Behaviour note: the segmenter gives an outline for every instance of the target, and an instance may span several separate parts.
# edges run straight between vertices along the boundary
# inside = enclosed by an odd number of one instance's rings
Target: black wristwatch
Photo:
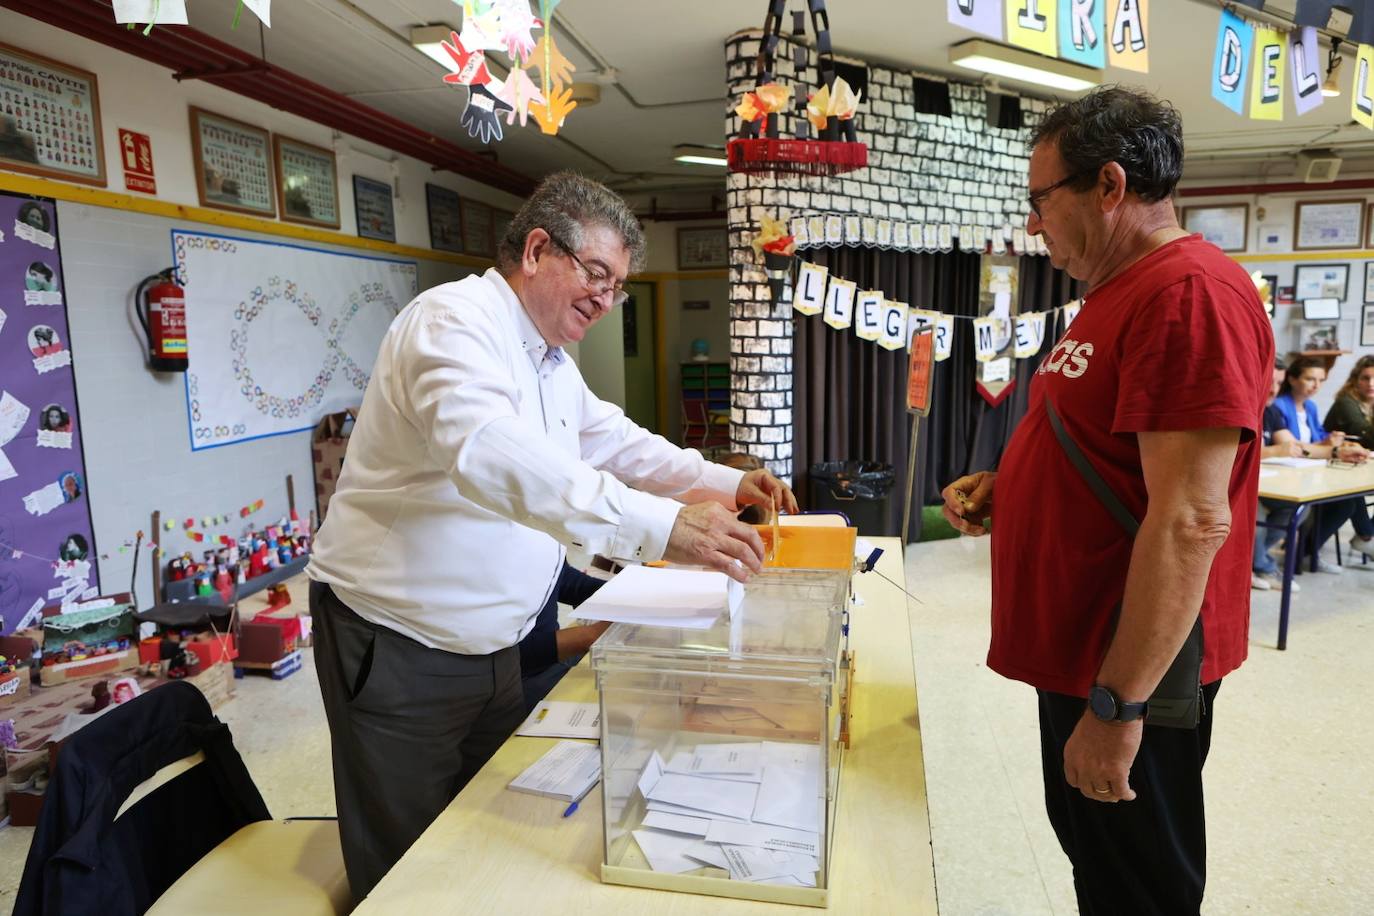
[[[1100,685],[1096,685],[1091,688],[1089,696],[1089,706],[1094,715],[1100,720],[1106,722],[1131,722],[1144,716],[1148,706],[1147,702],[1130,703],[1121,701],[1111,689]]]

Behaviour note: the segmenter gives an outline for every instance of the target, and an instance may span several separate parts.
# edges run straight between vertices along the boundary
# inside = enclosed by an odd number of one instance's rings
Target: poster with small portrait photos
[[[336,158],[332,150],[274,134],[275,165],[281,217],[283,220],[336,229],[340,227]]]
[[[202,206],[275,217],[276,211],[271,149],[268,131],[197,108],[191,107],[190,114],[194,161],[199,199]]]
[[[106,186],[97,83],[94,74],[0,43],[0,168],[99,186]]]

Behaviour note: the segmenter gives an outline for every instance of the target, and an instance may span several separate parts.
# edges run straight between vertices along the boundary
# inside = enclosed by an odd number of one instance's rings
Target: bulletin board
[[[98,593],[97,555],[88,499],[80,417],[76,396],[55,201],[0,193],[0,620],[0,632],[9,633],[27,619],[34,620],[45,605],[75,601]]]

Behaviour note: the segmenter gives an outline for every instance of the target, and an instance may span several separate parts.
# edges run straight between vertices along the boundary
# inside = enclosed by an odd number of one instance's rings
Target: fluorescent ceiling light
[[[979,39],[972,39],[952,46],[949,50],[949,62],[962,67],[1033,85],[1074,92],[1087,90],[1099,85],[1101,71],[1092,68]]]
[[[728,163],[725,150],[717,147],[686,144],[679,144],[673,149],[675,161],[690,164],[702,165],[718,167],[727,167]]]
[[[452,29],[447,25],[442,24],[413,27],[410,33],[410,44],[447,70],[452,70],[455,65],[452,59],[441,47],[441,43],[449,39]]]

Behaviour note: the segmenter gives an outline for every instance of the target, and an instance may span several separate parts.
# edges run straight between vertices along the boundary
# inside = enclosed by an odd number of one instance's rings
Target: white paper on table
[[[599,715],[599,705],[595,703],[584,703],[545,700],[539,703],[516,732],[517,736],[600,739]]]
[[[0,481],[8,480],[18,476],[12,464],[1,448],[0,451]]]
[[[685,816],[699,819],[705,817],[713,821],[722,820],[740,823],[749,823],[748,816],[738,817],[709,812],[704,812],[698,809],[676,805],[664,802],[649,800],[646,805],[646,809],[650,812],[657,812]]]
[[[119,24],[142,23],[154,23],[164,25],[188,25],[185,0],[114,0],[113,5],[115,20]]]
[[[641,794],[647,801],[650,793],[662,776],[664,768],[663,760],[657,751],[653,751],[638,779],[636,784]]]
[[[779,851],[812,856],[818,855],[819,845],[819,833],[797,830],[765,824],[743,824],[712,820],[705,836],[707,842],[741,846],[757,847]]]
[[[654,810],[646,811],[643,821],[643,826],[667,831],[701,837],[705,837],[713,821],[706,818],[683,815]]]
[[[258,17],[266,27],[271,28],[271,0],[244,0],[244,5]]]
[[[37,516],[43,516],[64,503],[63,491],[58,483],[54,482],[23,497],[23,501],[26,509],[30,514]]]
[[[684,808],[736,817],[748,818],[754,807],[756,797],[759,793],[759,784],[729,781],[665,772],[648,796],[649,800],[664,802]]]
[[[0,394],[0,446],[8,444],[22,428],[30,415],[30,409],[11,395],[7,390]]]
[[[1318,458],[1286,457],[1273,457],[1262,459],[1262,463],[1272,465],[1295,468],[1303,468],[1320,467],[1326,465],[1326,459]]]
[[[697,845],[700,841],[693,837],[682,836],[649,829],[633,830],[633,835],[653,870],[668,873],[680,873],[701,868],[701,863],[687,856],[687,850]]]
[[[597,746],[562,740],[507,785],[509,789],[558,798],[571,802],[584,796],[600,779],[600,751]]]
[[[59,291],[24,290],[25,306],[61,306],[63,302],[63,294]]]
[[[729,864],[732,878],[737,880],[756,881],[800,874],[804,874],[809,870],[813,875],[820,865],[815,857],[770,850],[755,847],[727,846],[721,847]]]
[[[72,433],[68,431],[61,432],[49,430],[39,430],[37,434],[37,447],[72,449]]]
[[[631,566],[616,576],[578,607],[577,616],[583,619],[672,627],[709,628],[724,611],[738,605],[736,595],[727,585],[731,581],[724,573],[713,571]],[[738,598],[742,599],[742,590],[738,590]]]
[[[15,236],[50,250],[55,248],[56,238],[52,233],[36,228],[16,218],[14,226]]]
[[[665,767],[666,772],[680,773],[690,775],[708,776],[714,779],[741,782],[747,782],[757,784],[761,778],[761,771],[755,775],[712,774],[697,772],[692,769],[692,763],[694,752],[690,750],[683,750],[674,754]]]

